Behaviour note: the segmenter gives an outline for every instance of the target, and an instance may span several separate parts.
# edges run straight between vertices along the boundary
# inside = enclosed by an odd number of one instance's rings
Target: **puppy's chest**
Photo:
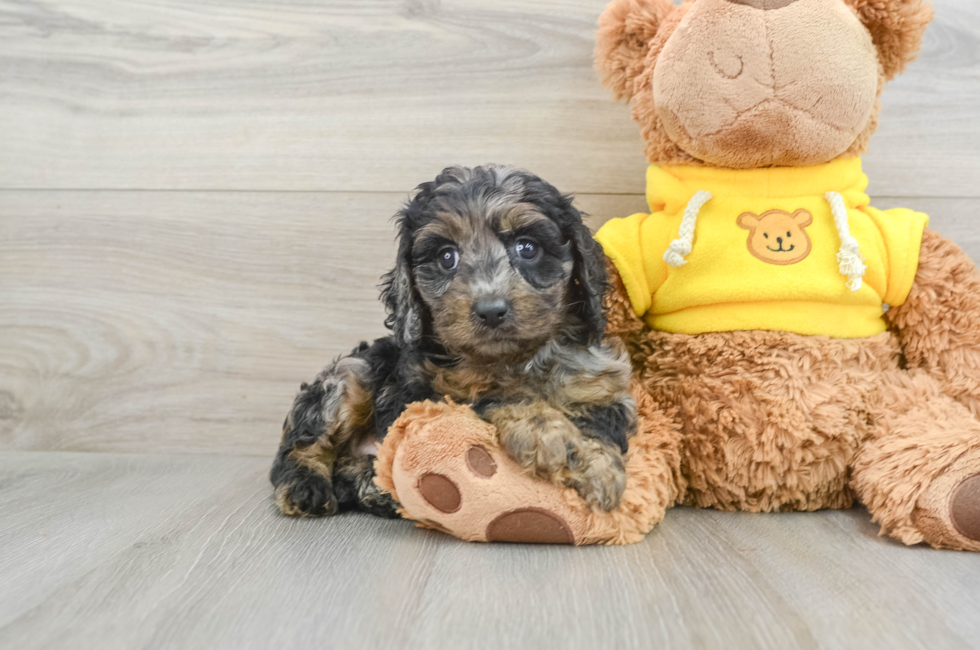
[[[459,401],[474,401],[487,396],[507,401],[526,399],[546,399],[551,391],[551,374],[511,367],[485,368],[463,366],[451,368],[432,368],[432,386],[435,392]]]

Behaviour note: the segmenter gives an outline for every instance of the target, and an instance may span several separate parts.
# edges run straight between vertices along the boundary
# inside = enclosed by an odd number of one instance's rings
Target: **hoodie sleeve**
[[[653,290],[648,281],[644,264],[642,246],[642,226],[650,215],[638,213],[629,217],[610,220],[603,225],[596,234],[596,238],[602,246],[606,255],[614,264],[622,279],[634,311],[639,317],[643,317],[652,306],[652,296]]]
[[[887,289],[883,299],[885,303],[891,306],[898,306],[904,303],[910,293],[918,267],[921,243],[924,230],[930,218],[926,214],[903,208],[879,210],[870,206],[864,209],[877,226],[884,240],[888,258],[887,273]]]

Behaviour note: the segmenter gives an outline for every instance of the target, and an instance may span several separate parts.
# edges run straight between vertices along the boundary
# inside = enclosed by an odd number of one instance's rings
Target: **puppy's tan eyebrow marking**
[[[439,220],[433,220],[418,229],[415,235],[416,240],[418,240],[429,237],[441,237],[448,238],[452,234],[443,222]]]
[[[450,212],[440,212],[435,214],[436,218],[423,226],[416,232],[416,238],[427,236],[439,236],[460,243],[467,241],[472,235],[472,229],[467,219],[458,214]]]
[[[530,204],[522,203],[514,206],[502,215],[499,221],[499,228],[498,232],[504,233],[516,231],[538,222],[550,220]]]

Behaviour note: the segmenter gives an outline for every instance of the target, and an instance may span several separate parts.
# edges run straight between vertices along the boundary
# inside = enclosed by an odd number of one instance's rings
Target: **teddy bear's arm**
[[[899,333],[908,367],[926,370],[943,384],[945,392],[969,408],[975,416],[980,416],[980,274],[971,259],[952,241],[927,228],[923,234],[918,268],[911,291],[903,304],[887,311],[885,319]]]

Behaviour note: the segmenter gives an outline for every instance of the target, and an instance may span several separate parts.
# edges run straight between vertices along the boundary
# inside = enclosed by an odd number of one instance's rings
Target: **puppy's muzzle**
[[[473,317],[478,323],[489,328],[495,328],[504,323],[508,316],[512,310],[512,305],[510,301],[498,298],[480,299],[473,305],[472,310]]]

